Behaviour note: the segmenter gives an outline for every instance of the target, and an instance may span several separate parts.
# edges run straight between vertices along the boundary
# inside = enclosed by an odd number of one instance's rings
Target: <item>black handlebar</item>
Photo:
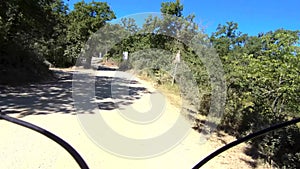
[[[33,124],[20,120],[19,119],[8,116],[1,112],[1,109],[0,111],[0,119],[4,119],[5,120],[16,124],[30,129],[35,131],[49,138],[57,143],[61,146],[66,150],[68,151],[68,153],[72,155],[72,156],[80,167],[82,169],[88,169],[89,167],[77,151],[70,145],[62,139],[61,138],[46,130]]]
[[[193,169],[197,169],[201,167],[210,160],[223,152],[243,142],[247,141],[251,139],[265,134],[271,131],[273,131],[296,123],[300,122],[300,118],[295,118],[295,119],[285,122],[278,124],[272,126],[259,131],[253,133],[241,138],[234,141],[228,144],[227,144],[220,148],[215,151],[206,157],[193,167]]]
[[[73,147],[63,140],[57,136],[46,130],[42,128],[27,122],[8,116],[1,112],[1,109],[0,111],[0,119],[4,119],[5,120],[25,127],[35,131],[49,138],[54,141],[60,145],[72,155],[72,156],[80,167],[82,169],[86,169],[90,168],[88,166],[80,155]],[[265,134],[272,131],[300,122],[300,118],[296,118],[289,121],[274,125],[265,129],[255,132],[244,137],[236,140],[218,149],[203,159],[192,168],[193,169],[197,169],[201,167],[210,160],[225,151],[243,142],[247,141],[251,139]]]

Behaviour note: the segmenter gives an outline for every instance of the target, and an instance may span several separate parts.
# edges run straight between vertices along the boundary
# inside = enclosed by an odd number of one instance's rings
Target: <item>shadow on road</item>
[[[14,114],[19,117],[23,117],[29,115],[42,115],[54,113],[69,114],[74,115],[78,113],[91,113],[93,111],[85,108],[84,111],[75,110],[74,105],[74,101],[72,95],[72,82],[73,72],[55,71],[55,72],[58,78],[57,81],[13,87],[9,86],[0,86],[0,109],[7,114]],[[117,108],[121,105],[128,105],[132,104],[134,100],[138,99],[148,90],[143,87],[135,87],[130,85],[139,83],[138,82],[125,80],[120,78],[101,76],[95,78],[95,95],[87,101],[92,102],[101,110],[112,110]],[[118,97],[118,102],[114,102],[110,100],[113,97]],[[113,91],[114,93],[112,97],[112,81],[115,85]]]
[[[115,71],[118,69],[116,68],[112,68],[105,66],[98,66],[97,70],[108,71]]]

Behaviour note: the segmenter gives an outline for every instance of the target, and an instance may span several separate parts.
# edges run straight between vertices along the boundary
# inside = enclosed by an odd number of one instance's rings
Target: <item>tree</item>
[[[217,31],[211,35],[210,40],[212,42],[220,57],[225,61],[226,58],[223,57],[239,57],[236,55],[238,55],[244,52],[242,47],[244,46],[248,38],[247,34],[242,34],[242,33],[238,31],[238,24],[233,22],[226,22],[226,25],[222,25],[218,24]]]
[[[35,44],[45,40],[49,40],[52,32],[55,21],[50,7],[53,1],[49,0],[37,0],[29,1],[14,0],[10,1],[4,1],[0,3],[0,42],[1,47],[0,52],[1,82],[5,83],[20,82],[36,81],[47,77],[51,74],[47,71],[47,67],[43,63],[43,55],[38,54],[36,51]]]
[[[64,56],[70,58],[72,64],[74,64],[80,53],[84,48],[84,44],[86,43],[90,36],[103,26],[105,25],[106,21],[108,21],[116,18],[114,12],[110,8],[105,2],[96,2],[92,1],[91,3],[86,3],[84,1],[74,4],[74,10],[70,12],[68,16],[69,24],[67,30],[67,40],[68,44]],[[90,59],[91,55],[90,57],[87,59]]]
[[[198,30],[198,24],[194,22],[195,17],[194,15],[182,16],[183,6],[179,1],[174,2],[166,2],[161,4],[161,12],[163,13],[161,17],[149,16],[145,21],[142,28],[136,32],[131,30],[132,35],[120,43],[119,48],[130,52],[131,56],[130,55],[132,66],[137,70],[142,71],[146,74],[157,80],[159,84],[164,84],[171,83],[173,78],[174,64],[172,64],[175,55],[179,50],[181,53],[182,64],[184,62],[188,68],[180,64],[177,68],[176,79],[176,83],[179,83],[180,79],[188,79],[189,70],[193,71],[194,78],[195,78],[199,85],[199,89],[203,92],[210,93],[209,78],[205,69],[204,65],[199,57],[203,57],[208,56],[209,50],[204,47],[208,42],[202,39],[208,39],[204,33]],[[186,100],[190,100],[196,106],[195,100],[199,100],[199,98],[195,98],[196,94],[191,92],[191,86],[180,86]],[[191,47],[196,45],[195,41],[199,42],[196,47],[203,51],[202,52],[201,56],[197,56]],[[129,30],[130,24],[123,24],[125,30]],[[121,57],[120,53],[111,53],[115,56]]]
[[[257,36],[247,37],[242,46],[237,45],[236,41],[237,37],[233,30],[237,30],[233,23],[228,25],[233,28],[219,27],[212,39],[216,46],[221,58],[224,59],[227,82],[228,86],[226,110],[225,116],[223,120],[223,125],[232,133],[239,136],[255,131],[259,130],[269,125],[284,121],[293,117],[299,116],[300,107],[297,103],[300,97],[299,92],[299,54],[299,32],[280,29],[273,32],[269,32],[265,34],[260,34]],[[298,165],[300,160],[297,154],[300,148],[296,143],[300,132],[298,126],[292,126],[280,131],[258,138],[251,143],[269,162],[274,161],[278,166],[283,167],[293,168]],[[282,156],[286,153],[286,157]],[[292,149],[286,147],[293,147]]]
[[[181,17],[182,16],[183,6],[184,5],[180,4],[180,0],[176,0],[176,2],[163,2],[161,5],[161,12],[166,14],[178,17]]]
[[[64,67],[73,66],[69,63],[72,62],[66,57],[64,57],[64,53],[67,46],[66,38],[67,32],[68,18],[67,20],[68,12],[68,6],[64,4],[65,3],[61,0],[57,0],[52,3],[48,8],[51,9],[52,13],[51,14],[52,18],[51,18],[54,24],[52,26],[52,31],[48,33],[50,35],[48,39],[43,38],[38,42],[35,43],[34,47],[39,54],[40,55],[45,56],[43,57],[53,65],[57,67]]]
[[[106,21],[116,18],[107,3],[97,2],[92,2],[88,4],[82,2],[75,4],[75,10],[69,12],[67,7],[62,0],[52,1],[54,0],[35,0],[29,1],[14,0],[10,1],[5,1],[0,3],[0,43],[1,47],[0,52],[1,55],[0,60],[2,77],[9,77],[11,81],[10,73],[15,74],[16,72],[20,74],[25,73],[29,75],[20,75],[20,79],[27,80],[25,78],[38,79],[49,74],[47,66],[43,63],[45,59],[49,61],[56,66],[63,67],[73,66],[77,57],[82,50],[86,41],[87,41],[91,34],[98,30]]]

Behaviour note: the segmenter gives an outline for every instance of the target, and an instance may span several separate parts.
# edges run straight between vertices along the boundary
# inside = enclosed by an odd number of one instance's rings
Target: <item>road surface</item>
[[[179,115],[180,110],[172,105],[166,100],[163,113],[155,121],[145,125],[133,123],[123,118],[120,114],[120,109],[129,106],[137,110],[151,109],[151,96],[158,92],[148,83],[139,79],[135,78],[134,83],[128,83],[130,93],[127,97],[121,98],[117,104],[111,97],[111,95],[108,91],[107,85],[111,86],[112,78],[115,71],[103,70],[96,73],[96,101],[99,106],[99,113],[81,112],[80,116],[77,115],[74,106],[74,101],[72,97],[72,71],[55,71],[59,77],[59,81],[30,85],[19,87],[0,87],[0,108],[9,115],[37,125],[55,134],[65,140],[79,152],[90,168],[95,169],[113,169],[117,168],[128,169],[143,168],[147,169],[160,168],[192,168],[199,160],[207,155],[221,144],[208,142],[200,143],[200,135],[196,131],[190,130],[185,138],[171,150],[163,154],[149,158],[139,159],[128,158],[116,155],[109,152],[98,146],[95,140],[91,139],[80,122],[79,117],[93,117],[101,114],[106,123],[110,125],[113,130],[120,134],[130,138],[145,139],[159,136],[172,127]],[[60,146],[46,137],[28,129],[2,120],[0,120],[0,168],[10,169],[31,168],[45,168],[49,169],[66,168],[79,168],[74,159]],[[218,168],[224,165],[230,168],[237,165],[224,162],[227,158],[226,154],[218,158],[217,164],[213,161],[203,168]],[[247,160],[251,162],[248,156],[242,154],[238,157],[228,158],[233,161],[241,160],[241,158],[246,159],[244,163],[238,168],[251,168],[246,164]]]

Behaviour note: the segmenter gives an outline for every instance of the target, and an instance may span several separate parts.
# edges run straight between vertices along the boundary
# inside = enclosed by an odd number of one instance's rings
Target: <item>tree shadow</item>
[[[57,113],[75,115],[79,113],[93,113],[92,108],[82,108],[82,110],[75,109],[74,97],[72,88],[73,78],[73,72],[68,72],[55,70],[54,72],[57,77],[57,80],[49,82],[31,84],[20,86],[0,86],[0,108],[2,112],[20,117],[31,115],[43,115]],[[135,100],[140,98],[143,94],[147,92],[147,89],[143,87],[136,81],[128,80],[120,78],[102,76],[96,77],[89,77],[91,78],[95,78],[95,95],[92,97],[86,97],[85,102],[95,104],[101,110],[111,110],[119,108],[122,105],[131,105]],[[118,100],[117,102],[111,101],[115,96]],[[114,86],[112,91],[112,82],[114,82]],[[84,95],[84,91],[80,91]]]
[[[144,94],[150,93],[151,94],[145,87],[141,87],[141,84],[135,80],[129,80],[122,78],[118,77],[114,77],[100,76],[101,77],[96,77],[95,82],[95,99],[101,102],[98,102],[98,108],[101,110],[105,110],[122,109],[122,106],[127,106],[131,104],[136,100],[141,98]]]
[[[117,69],[116,68],[112,68],[105,66],[98,66],[97,70],[108,71],[116,71]]]
[[[244,162],[248,165],[249,165],[249,167],[253,168],[257,168],[258,166],[258,162],[257,161],[253,161],[242,158],[239,159]]]

